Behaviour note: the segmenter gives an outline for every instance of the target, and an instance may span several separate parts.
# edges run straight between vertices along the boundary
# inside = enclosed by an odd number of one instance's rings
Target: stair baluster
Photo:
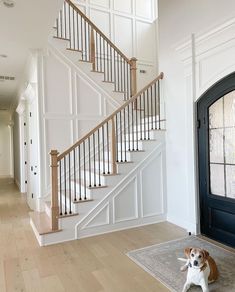
[[[56,34],[55,37],[61,39],[69,41],[69,50],[82,52],[82,61],[92,63],[92,71],[104,73],[104,82],[114,83],[115,91],[124,93],[124,100],[128,100],[130,97],[135,95],[137,91],[136,76],[136,58],[128,59],[95,25],[71,0],[64,0],[63,9],[59,11],[59,16],[55,23]]]
[[[150,140],[150,131],[156,129],[161,129],[165,120],[161,120],[160,87],[159,83],[163,76],[162,72],[157,78],[126,102],[117,110],[81,139],[68,149],[59,155],[57,150],[51,150],[52,200],[52,204],[51,208],[52,218],[52,230],[58,230],[58,216],[69,216],[73,215],[73,211],[72,204],[92,200],[90,190],[96,188],[104,188],[102,175],[117,174],[117,167],[118,163],[125,163],[129,161],[129,151],[140,151],[139,144],[139,140]]]

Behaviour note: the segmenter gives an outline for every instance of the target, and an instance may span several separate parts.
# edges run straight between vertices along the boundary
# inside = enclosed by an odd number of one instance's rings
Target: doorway
[[[197,104],[198,134],[198,155],[199,177],[200,222],[201,228],[201,233],[213,239],[234,247],[235,247],[235,72],[221,80],[208,90],[199,100]]]

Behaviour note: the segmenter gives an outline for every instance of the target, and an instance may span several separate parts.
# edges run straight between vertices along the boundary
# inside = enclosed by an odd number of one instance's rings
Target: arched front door
[[[200,221],[202,234],[214,239],[235,247],[235,72],[217,83],[204,94],[197,103],[198,121],[198,135],[199,179],[200,207]]]

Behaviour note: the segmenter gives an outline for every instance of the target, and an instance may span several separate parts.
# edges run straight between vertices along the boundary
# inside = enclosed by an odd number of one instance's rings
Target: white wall
[[[138,72],[137,70],[138,78],[138,88],[140,89],[150,81],[156,77],[157,73],[157,67],[156,60],[157,62],[156,41],[156,27],[153,21],[156,19],[157,9],[156,0],[77,0],[72,1],[79,6],[84,13],[99,27],[104,34],[110,38],[116,46],[124,52],[128,58],[135,57],[138,59]],[[147,73],[140,73],[140,70],[145,70]]]
[[[14,147],[15,169],[15,179],[19,187],[21,192],[27,192],[27,201],[30,208],[34,210],[40,210],[40,202],[41,190],[40,177],[41,173],[40,168],[39,125],[38,118],[38,97],[37,78],[38,80],[37,71],[37,51],[33,51],[29,56],[25,67],[25,71],[22,73],[21,86],[20,86],[17,94],[18,98],[17,104],[15,105],[16,111],[13,115],[15,120],[14,133],[14,141],[15,149]],[[30,170],[32,166],[34,170]],[[33,175],[36,171],[37,175]],[[28,184],[24,184],[26,180]]]
[[[117,108],[118,104],[114,99],[110,97],[103,91],[99,87],[94,80],[90,79],[87,75],[81,73],[77,67],[69,62],[67,58],[57,52],[52,48],[48,48],[47,52],[39,57],[39,74],[40,78],[39,83],[39,97],[40,108],[39,112],[40,128],[40,139],[42,170],[42,194],[47,194],[50,190],[50,159],[49,152],[53,149],[57,149],[60,153],[64,151],[93,128],[108,115],[112,113]]]
[[[12,128],[8,127],[10,120],[10,114],[6,111],[0,111],[0,177],[12,177],[12,172],[11,165],[12,161],[11,152],[11,129]]]
[[[13,130],[13,142],[14,148],[13,146],[14,152],[14,179],[20,190],[21,188],[21,170],[20,151],[20,130],[19,117],[17,113],[15,112],[13,116],[14,125]]]
[[[205,0],[159,0],[159,69],[165,73],[164,86],[164,93],[166,100],[167,136],[166,135],[167,151],[167,181],[168,203],[168,220],[195,232],[198,226],[197,191],[197,182],[195,120],[195,102],[210,86],[223,77],[235,70],[235,45],[234,41],[235,29],[234,20],[235,2],[231,0],[219,1]],[[191,36],[195,34],[195,41]]]

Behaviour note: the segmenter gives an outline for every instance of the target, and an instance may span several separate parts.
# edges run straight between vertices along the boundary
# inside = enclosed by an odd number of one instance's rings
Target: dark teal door
[[[216,84],[205,93],[200,99],[197,104],[198,132],[198,154],[199,176],[200,215],[201,233],[209,237],[229,245],[235,247],[235,72]]]

